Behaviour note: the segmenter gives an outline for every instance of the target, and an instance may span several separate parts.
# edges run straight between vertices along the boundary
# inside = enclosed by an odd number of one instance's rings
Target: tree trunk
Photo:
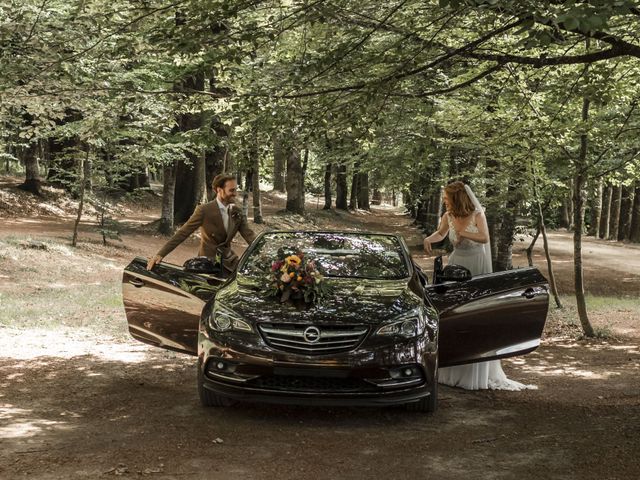
[[[546,228],[543,214],[542,213],[542,209],[540,204],[538,204],[540,219],[540,228],[543,238],[543,243],[545,255],[547,263],[548,272],[550,288],[555,300],[557,308],[563,308],[557,288],[557,284],[555,280],[555,276],[549,248],[548,239],[546,232]]]
[[[383,201],[383,196],[381,190],[378,188],[374,188],[372,194],[372,202],[370,202],[374,205],[381,205]]]
[[[635,185],[635,189],[634,196],[631,219],[630,232],[629,238],[631,242],[640,243],[640,180],[636,180]]]
[[[206,165],[204,152],[187,153],[187,161],[179,161],[176,171],[175,197],[174,206],[174,219],[176,223],[182,223],[186,221],[205,197],[206,189]],[[182,113],[177,118],[178,129],[182,132],[187,132],[201,128],[203,124],[202,114]],[[202,91],[205,87],[205,78],[203,73],[198,73],[182,79],[173,88],[178,92],[185,90],[195,90]]]
[[[497,213],[497,206],[493,199],[499,198],[499,188],[498,183],[494,181],[496,175],[500,168],[498,161],[493,158],[486,160],[486,177],[487,183],[486,197],[489,201],[487,202],[485,215],[486,215],[489,233],[491,243],[492,269],[496,270],[498,247],[497,234],[499,223],[499,217]],[[439,204],[442,205],[442,198]]]
[[[163,167],[163,186],[162,209],[160,222],[158,230],[161,234],[168,235],[172,234],[174,229],[174,205],[176,176],[176,170],[177,166],[175,161],[172,163]]]
[[[310,153],[308,148],[305,148],[304,151],[302,166],[302,172],[304,177],[306,178],[308,168],[309,160],[309,155]]]
[[[78,171],[80,175],[79,187],[80,187],[79,197],[79,202],[76,220],[75,219],[72,241],[72,246],[77,247],[78,230],[82,215],[83,211],[85,189],[86,183],[84,162],[88,161],[89,153],[87,149],[85,160],[80,156],[79,161]]]
[[[223,172],[228,173],[233,173],[235,170],[236,165],[235,158],[232,152],[227,147],[225,150],[223,165],[223,167],[224,165]]]
[[[585,185],[585,177],[584,173],[586,170],[588,142],[587,132],[585,130],[580,137],[580,153],[575,165],[575,170],[573,194],[574,248],[574,270],[575,292],[578,312],[583,331],[586,336],[590,337],[594,337],[594,330],[590,323],[588,316],[584,291],[584,285],[581,242],[582,244],[582,233],[584,218],[584,197],[583,192]],[[588,120],[590,101],[586,96],[583,100],[582,115],[582,121],[585,125]]]
[[[538,222],[537,230],[530,244],[527,248],[526,251],[527,259],[529,267],[533,267],[533,261],[532,256],[534,247],[541,232],[540,222]]]
[[[347,199],[347,168],[344,163],[340,163],[337,167],[336,180],[336,209],[347,210],[348,206]]]
[[[92,162],[88,157],[84,163],[84,173],[85,189],[89,194],[93,193],[93,184],[92,182],[93,166]]]
[[[179,224],[184,223],[191,215],[197,205],[195,201],[194,178],[194,173],[193,165],[186,164],[183,160],[178,160],[175,172],[174,214],[174,223]]]
[[[39,173],[39,166],[37,152],[37,144],[30,143],[27,147],[23,149],[22,156],[25,166],[25,182],[19,185],[20,189],[27,191],[39,196],[42,196],[42,185]]]
[[[419,225],[423,230],[428,230],[428,213],[431,207],[430,203],[430,196],[422,190],[421,196],[416,200],[413,210],[414,209],[415,224]]]
[[[357,194],[358,208],[369,211],[370,209],[370,202],[369,197],[370,193],[369,186],[369,177],[368,172],[360,172],[358,175],[358,190]]]
[[[219,174],[223,173],[225,159],[224,158],[227,151],[226,146],[217,145],[212,150],[208,150],[205,155],[206,185],[206,191],[207,201],[211,201],[215,198],[216,194],[213,189],[212,184],[214,178]]]
[[[507,199],[504,211],[501,217],[500,226],[498,230],[498,236],[497,255],[495,265],[495,271],[501,271],[513,269],[512,260],[512,251],[516,222],[516,217],[521,199],[522,179],[525,175],[525,171],[520,167],[516,170],[514,170],[509,182],[507,189]]]
[[[287,157],[286,188],[287,192],[286,211],[291,213],[304,214],[304,179],[301,159],[299,152],[296,148],[291,148]]]
[[[622,186],[618,233],[617,238],[618,241],[623,241],[629,239],[631,222],[631,216],[633,201],[633,184],[628,186]]]
[[[323,209],[327,210],[331,209],[332,201],[331,181],[331,177],[333,165],[332,163],[327,163],[325,167],[324,184],[324,193],[325,203]]]
[[[531,164],[531,171],[533,182],[533,195],[538,214],[538,221],[536,239],[538,234],[542,234],[544,251],[547,264],[550,289],[555,300],[557,308],[563,308],[558,292],[551,258],[546,230],[544,211],[542,205],[539,194],[537,178],[533,161]],[[529,251],[527,253],[530,267],[532,264],[532,260]]]
[[[596,237],[598,236],[599,225],[602,211],[603,191],[603,183],[602,178],[598,178],[595,182],[595,184],[591,190],[591,195],[589,200],[590,210],[590,221],[588,235]]]
[[[436,230],[439,226],[441,216],[444,212],[443,197],[443,191],[441,188],[437,188],[432,194],[431,196],[428,213],[427,223],[428,231],[432,232]]]
[[[249,207],[249,191],[247,190],[243,190],[242,195],[242,215],[246,218],[248,217]]]
[[[11,171],[11,157],[15,155],[15,148],[11,143],[7,143],[5,147],[5,153],[7,154],[5,157],[5,172],[8,176],[9,175]]]
[[[137,173],[129,173],[121,183],[120,181],[120,185],[125,191],[130,193],[139,188],[139,177]]]
[[[620,223],[620,214],[621,198],[622,190],[620,185],[614,185],[612,188],[612,195],[610,215],[609,224],[609,234],[608,238],[611,240],[617,240],[619,227]]]
[[[264,223],[262,215],[261,206],[260,179],[260,157],[259,153],[257,132],[254,132],[252,139],[252,143],[249,151],[251,163],[252,175],[251,181],[252,185],[253,201],[253,211],[254,223],[259,224]]]
[[[605,184],[603,192],[603,198],[601,214],[599,226],[599,238],[603,239],[607,239],[609,236],[609,227],[611,207],[612,193],[613,190],[611,185]]]
[[[354,168],[354,171],[352,175],[352,179],[350,196],[349,205],[349,209],[355,210],[358,207],[357,202],[358,195],[359,183],[358,165],[356,164]]]
[[[144,171],[138,173],[138,184],[139,188],[150,188],[150,184],[149,173],[148,167],[145,167]]]
[[[196,157],[197,161],[194,165],[194,199],[193,197],[194,205],[194,210],[200,204],[206,202],[207,195],[206,182],[206,158],[204,150]]]
[[[286,156],[279,135],[275,135],[273,141],[274,170],[273,171],[273,189],[282,193],[286,192],[285,177]]]
[[[508,190],[508,195],[504,213],[501,218],[501,222],[498,231],[497,254],[495,265],[495,271],[503,271],[512,269],[512,254],[513,238],[515,230],[517,201],[515,197],[517,196],[515,184],[510,184]]]
[[[253,190],[253,168],[250,168],[246,170],[245,175],[245,185],[244,189],[248,192],[252,192]],[[253,166],[253,153],[249,151],[249,161]]]
[[[206,197],[207,201],[212,201],[216,197],[216,193],[213,189],[212,182],[217,175],[225,172],[225,167],[226,157],[228,153],[228,139],[231,132],[231,126],[222,123],[219,118],[214,116],[210,121],[211,128],[215,133],[218,141],[214,147],[205,149],[205,179]],[[214,94],[218,93],[220,88],[215,73],[217,72],[211,72],[209,76],[209,91]]]
[[[571,217],[572,214],[571,209],[571,197],[563,197],[562,202],[562,207],[561,216],[559,224],[559,228],[564,228],[570,231],[572,226]]]

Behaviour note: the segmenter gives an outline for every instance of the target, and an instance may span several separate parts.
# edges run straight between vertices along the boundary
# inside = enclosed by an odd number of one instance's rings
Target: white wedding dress
[[[489,361],[450,367],[439,368],[438,383],[471,390],[486,389],[515,390],[538,389],[533,385],[527,385],[508,379],[502,369],[500,360]],[[464,238],[454,249],[447,263],[460,265],[468,268],[473,276],[492,272],[491,257],[485,253],[485,248],[490,248],[488,244],[483,244]],[[452,216],[448,214],[449,237],[453,244],[458,240]],[[470,233],[479,233],[476,221],[478,210],[473,215],[471,220],[464,230]]]

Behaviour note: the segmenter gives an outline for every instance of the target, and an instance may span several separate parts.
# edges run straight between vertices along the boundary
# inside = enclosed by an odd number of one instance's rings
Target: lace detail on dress
[[[482,249],[484,244],[465,238],[460,243],[455,246],[455,249],[465,250],[470,251],[468,250]],[[453,216],[448,213],[449,227],[449,236],[454,245],[458,238],[455,224],[453,221]],[[471,219],[465,228],[465,231],[471,233],[478,233],[479,231],[476,221],[477,211],[475,211]]]

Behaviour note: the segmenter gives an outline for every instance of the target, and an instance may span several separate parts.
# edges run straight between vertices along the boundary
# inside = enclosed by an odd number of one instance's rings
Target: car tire
[[[433,413],[437,410],[438,400],[438,387],[437,376],[433,384],[429,395],[420,399],[419,401],[410,403],[406,405],[407,409],[412,412]]]
[[[237,402],[229,398],[221,396],[204,387],[204,375],[200,364],[197,365],[197,382],[198,392],[201,404],[204,407],[228,407],[233,405]]]

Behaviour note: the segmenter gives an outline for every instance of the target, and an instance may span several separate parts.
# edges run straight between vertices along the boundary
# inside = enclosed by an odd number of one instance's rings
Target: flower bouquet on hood
[[[312,303],[320,300],[329,293],[330,288],[322,274],[318,270],[314,260],[308,260],[302,251],[298,251],[292,254],[287,254],[283,249],[279,249],[276,258],[272,260],[266,288],[266,293],[271,296],[279,296],[282,303],[290,299],[303,299],[307,303]]]

